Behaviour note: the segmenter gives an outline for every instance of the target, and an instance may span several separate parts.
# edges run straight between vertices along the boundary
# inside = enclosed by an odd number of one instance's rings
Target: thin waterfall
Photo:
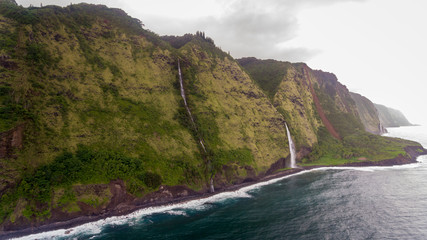
[[[197,129],[194,119],[190,110],[187,103],[185,92],[183,84],[183,80],[180,66],[180,62],[178,58],[178,68],[180,87],[180,92],[184,102],[185,106],[185,107],[190,118],[192,124],[195,131],[197,131]],[[199,138],[199,142],[206,155],[207,153],[203,140],[200,136]],[[214,192],[213,176],[211,176],[210,179],[210,192]],[[209,168],[211,167],[210,164],[211,166],[210,160],[208,163]]]
[[[185,92],[183,84],[183,81],[180,66],[180,62],[178,58],[178,68],[179,76],[180,88],[180,92],[184,102],[185,106],[186,109],[190,118],[194,128],[196,128],[194,120],[190,110],[187,103]]]
[[[285,123],[287,134],[289,144],[290,154],[290,167],[292,168],[296,168],[296,152],[295,145],[292,139],[287,123]]]
[[[379,124],[379,135],[384,135],[382,134],[388,133],[387,129],[383,126],[381,122]]]
[[[194,119],[190,110],[187,103],[185,92],[183,84],[183,80],[181,71],[180,66],[180,62],[178,58],[178,68],[179,76],[180,88],[180,92],[184,102],[185,106],[185,107],[190,118],[194,129],[197,130],[194,120]],[[200,137],[199,142],[200,144],[205,153],[207,153],[203,140]]]

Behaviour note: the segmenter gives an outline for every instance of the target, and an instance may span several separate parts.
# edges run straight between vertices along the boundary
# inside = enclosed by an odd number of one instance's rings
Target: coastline
[[[140,210],[154,207],[167,206],[186,203],[195,200],[205,199],[222,193],[238,191],[243,188],[273,180],[278,180],[288,176],[294,175],[301,172],[314,169],[328,167],[360,167],[383,166],[392,166],[409,164],[417,162],[417,158],[422,155],[427,155],[427,150],[419,146],[409,146],[404,149],[409,156],[400,156],[393,159],[387,159],[379,161],[370,161],[356,162],[333,166],[327,165],[305,166],[286,170],[244,181],[240,183],[223,188],[214,193],[191,192],[187,195],[171,194],[171,191],[182,191],[183,187],[161,187],[159,191],[149,194],[148,198],[137,199],[124,205],[121,204],[115,205],[113,209],[109,209],[101,213],[77,217],[69,220],[54,222],[49,222],[37,227],[25,227],[8,231],[0,231],[0,239],[17,238],[40,233],[58,230],[66,232],[69,229],[88,223],[94,222],[111,217],[125,216]],[[173,198],[163,198],[158,196],[164,196],[165,193]],[[111,184],[118,184],[118,181]]]

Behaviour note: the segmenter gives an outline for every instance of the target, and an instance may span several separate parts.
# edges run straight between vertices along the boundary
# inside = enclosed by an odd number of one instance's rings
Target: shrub
[[[161,185],[162,181],[162,180],[161,176],[156,173],[148,172],[145,173],[140,175],[139,174],[139,179],[144,182],[144,184],[148,187],[153,189],[157,188]]]

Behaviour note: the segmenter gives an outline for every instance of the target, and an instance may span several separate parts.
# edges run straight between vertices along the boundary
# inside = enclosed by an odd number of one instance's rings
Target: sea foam
[[[186,212],[183,210],[190,209],[198,211],[202,211],[210,207],[210,203],[220,202],[228,199],[237,198],[251,198],[250,191],[255,190],[267,185],[273,184],[291,177],[317,171],[338,170],[348,170],[369,172],[398,169],[407,169],[418,168],[427,163],[427,156],[421,156],[416,160],[419,162],[413,164],[390,166],[349,167],[326,167],[316,168],[309,170],[304,170],[297,173],[272,179],[267,181],[261,182],[241,188],[235,191],[223,192],[205,198],[187,201],[182,203],[151,207],[141,209],[127,215],[111,217],[93,222],[88,223],[68,229],[62,229],[35,234],[14,239],[24,240],[37,239],[54,239],[71,238],[81,236],[85,236],[96,235],[102,232],[103,228],[107,226],[124,225],[126,224],[133,225],[143,217],[158,213],[164,213],[172,215],[181,215],[186,216]]]

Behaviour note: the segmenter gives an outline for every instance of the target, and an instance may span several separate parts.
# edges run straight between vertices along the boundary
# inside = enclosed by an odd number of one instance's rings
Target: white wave
[[[121,216],[111,217],[93,222],[87,223],[73,228],[56,230],[22,237],[17,239],[23,240],[38,239],[48,239],[69,238],[73,236],[86,235],[95,235],[101,233],[104,226],[111,225],[116,225],[133,224],[142,217],[157,213],[165,213],[175,215],[182,214],[180,215],[186,214],[184,211],[176,209],[186,209],[203,210],[210,207],[208,203],[220,202],[227,199],[238,198],[249,198],[253,197],[248,192],[262,187],[263,186],[273,184],[285,179],[295,176],[317,171],[336,170],[352,170],[357,171],[372,172],[380,170],[401,169],[419,168],[423,163],[427,163],[427,156],[420,156],[417,163],[402,165],[391,166],[347,167],[326,167],[316,168],[309,170],[304,170],[300,172],[258,183],[241,188],[235,191],[223,192],[216,194],[206,198],[198,199],[176,204],[166,205],[141,209],[127,215]]]
[[[406,169],[412,169],[421,167],[423,162],[421,162],[419,158],[417,163],[414,163],[402,165],[382,166],[374,166],[354,167],[344,167],[340,166],[334,167],[326,167],[316,168],[309,171],[314,171],[335,170],[349,170],[365,172],[371,172],[385,170]],[[425,160],[426,159],[422,160],[425,161]]]
[[[210,207],[205,203],[217,202],[232,198],[248,198],[253,197],[241,189],[231,192],[223,192],[206,198],[193,200],[183,203],[166,205],[141,209],[127,215],[111,217],[88,223],[69,229],[62,229],[30,235],[14,239],[26,240],[37,239],[55,239],[83,235],[95,235],[101,233],[102,229],[106,226],[122,225],[134,222],[138,219],[140,219],[145,216],[157,213],[167,213],[171,214],[186,213],[183,211],[174,211],[174,209],[189,209],[202,210]]]
[[[186,212],[185,211],[175,210],[172,210],[165,212],[170,215],[181,216],[188,216]]]

